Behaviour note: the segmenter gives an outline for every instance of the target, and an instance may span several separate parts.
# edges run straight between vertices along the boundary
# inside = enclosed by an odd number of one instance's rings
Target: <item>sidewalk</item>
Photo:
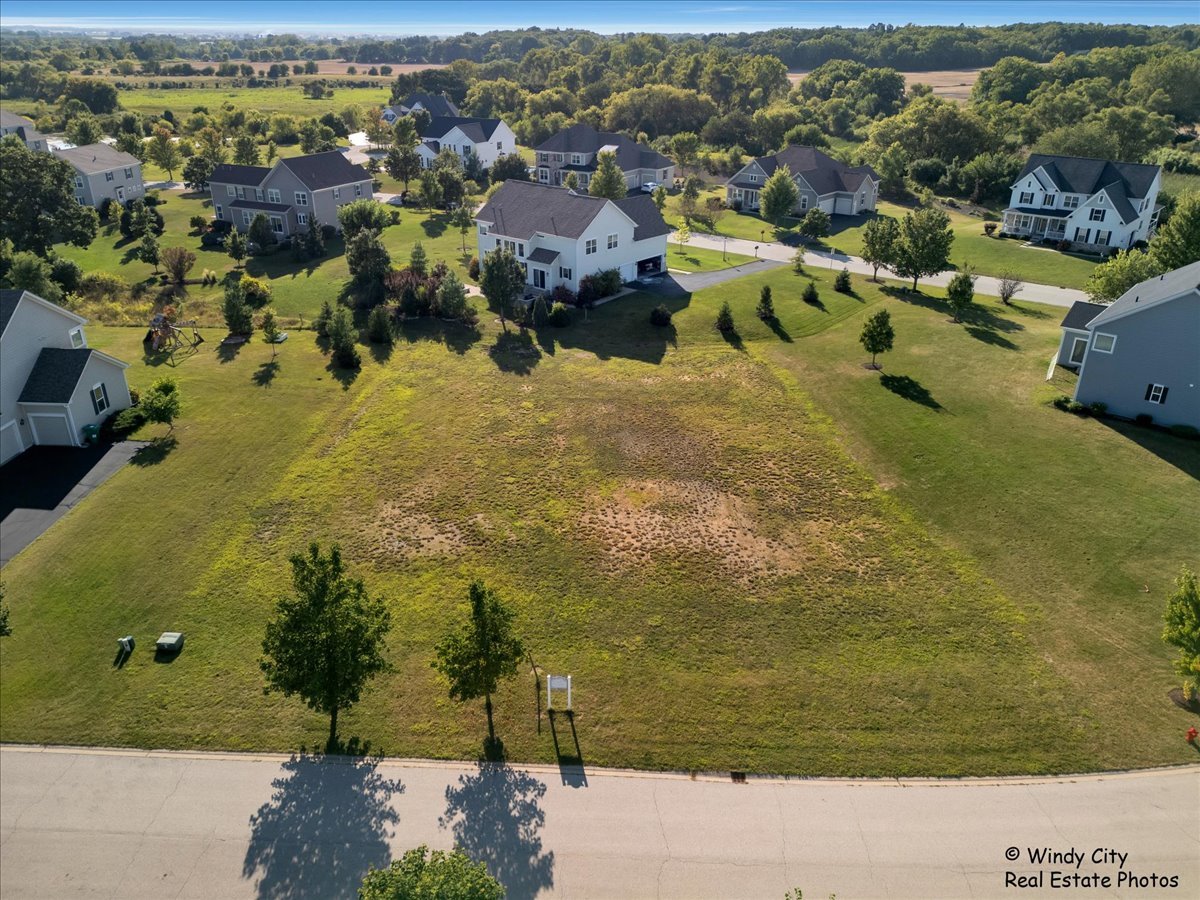
[[[758,243],[744,239],[719,237],[693,232],[691,238],[691,245],[707,249],[720,250],[724,248],[732,252],[774,260],[791,261],[796,249],[776,242]],[[1088,299],[1086,293],[1080,290],[1027,282],[1015,299],[1069,308],[1075,301]],[[844,267],[852,273],[872,276],[873,268],[861,259],[832,250],[812,250],[806,248],[804,259],[806,265],[816,268],[839,269]],[[989,296],[998,296],[998,279],[990,276],[977,276],[976,293]],[[947,271],[920,280],[919,285],[946,286],[955,273]],[[910,283],[897,278],[885,269],[880,269],[879,278]],[[668,240],[676,239],[673,233]]]

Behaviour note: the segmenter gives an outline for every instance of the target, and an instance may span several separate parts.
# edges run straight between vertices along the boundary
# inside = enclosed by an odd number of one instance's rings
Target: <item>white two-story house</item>
[[[1030,157],[1012,189],[1010,204],[1004,213],[1003,233],[1027,237],[1031,240],[1067,241],[1081,249],[1098,252],[1108,248],[1129,248],[1139,241],[1149,240],[1156,226],[1159,208],[1155,204],[1161,184],[1161,169],[1157,166],[1076,157],[1035,154]]]
[[[623,172],[628,190],[636,190],[647,184],[668,184],[674,179],[675,163],[660,153],[619,133],[601,132],[589,125],[580,123],[563,130],[536,147],[536,178],[541,184],[561,185],[569,173],[575,172],[578,190],[586,191],[598,165],[597,155],[601,152],[615,153],[617,165]]]
[[[483,169],[490,169],[499,156],[517,152],[515,134],[506,123],[499,119],[489,119],[465,117],[435,117],[420,133],[421,140],[416,149],[423,168],[429,168],[442,150],[447,148],[461,156],[465,162],[473,155]]]
[[[54,154],[67,162],[75,169],[74,192],[76,200],[82,205],[97,207],[108,197],[122,204],[143,197],[145,193],[141,162],[135,157],[108,144],[97,143],[78,147],[54,150]]]
[[[35,445],[82,446],[84,427],[102,423],[109,415],[132,405],[125,375],[128,364],[88,347],[83,327],[86,320],[28,291],[0,289],[0,464]]]
[[[209,184],[215,218],[232,223],[240,231],[246,231],[259,212],[266,215],[278,239],[305,232],[313,221],[338,227],[337,209],[357,199],[373,199],[373,178],[363,166],[349,162],[341,152],[329,151],[277,160],[272,167],[223,164],[217,166],[210,177]]]
[[[390,125],[394,124],[399,118],[417,111],[427,111],[431,117],[456,117],[460,115],[459,109],[446,94],[436,95],[420,92],[414,92],[401,101],[386,108],[382,111],[381,120]]]
[[[782,166],[786,166],[798,188],[798,197],[793,212],[802,217],[811,208],[819,208],[829,214],[852,215],[873,212],[876,208],[880,178],[870,166],[848,166],[813,147],[793,145],[775,154],[754,159],[734,175],[726,184],[726,202],[733,209],[759,210],[761,191],[768,178]]]
[[[481,260],[498,248],[509,248],[526,267],[527,283],[536,291],[549,291],[560,285],[578,293],[581,277],[616,268],[626,283],[641,275],[664,271],[669,228],[649,195],[641,194],[614,201],[562,188],[509,179],[476,214],[478,255]]]

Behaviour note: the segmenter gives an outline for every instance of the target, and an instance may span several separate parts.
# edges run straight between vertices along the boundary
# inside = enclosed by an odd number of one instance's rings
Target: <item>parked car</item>
[[[659,187],[659,183],[651,181],[642,184],[641,191],[645,193],[652,193]]]

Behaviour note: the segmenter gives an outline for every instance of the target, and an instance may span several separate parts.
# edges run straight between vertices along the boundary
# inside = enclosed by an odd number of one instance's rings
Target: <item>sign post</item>
[[[549,674],[547,677],[547,709],[553,712],[553,692],[557,690],[566,692],[566,709],[569,713],[572,709],[572,676],[568,675],[557,675]]]

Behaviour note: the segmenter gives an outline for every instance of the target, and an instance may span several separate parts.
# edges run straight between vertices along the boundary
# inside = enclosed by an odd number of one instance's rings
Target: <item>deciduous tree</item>
[[[358,893],[359,900],[504,900],[505,888],[490,875],[483,863],[473,861],[460,850],[430,852],[426,845],[405,852],[400,860],[394,860],[387,869],[369,871],[363,881]]]
[[[878,282],[878,272],[881,267],[888,267],[894,262],[896,249],[900,235],[900,224],[896,219],[888,217],[877,217],[867,222],[863,229],[863,243],[862,256],[864,261],[873,266],[873,280]]]
[[[183,284],[188,273],[194,265],[197,258],[195,253],[184,247],[166,247],[161,254],[161,261],[172,283],[179,285]]]
[[[889,351],[893,348],[894,336],[894,330],[890,320],[890,312],[886,309],[881,309],[867,318],[860,336],[860,342],[867,352],[871,353],[871,364],[873,368],[877,367],[876,360],[876,354]]]
[[[511,304],[523,293],[526,281],[526,272],[511,250],[505,249],[498,249],[489,253],[482,261],[480,277],[480,288],[488,302],[488,306],[499,313],[503,322]]]
[[[956,273],[951,279],[947,287],[947,301],[953,313],[953,318],[956,323],[961,321],[962,315],[971,305],[974,301],[974,291],[975,277],[968,271],[962,271]]]
[[[335,545],[324,555],[314,541],[305,553],[291,556],[293,595],[280,598],[273,618],[267,625],[260,665],[269,691],[279,691],[286,696],[299,695],[311,709],[330,717],[328,749],[335,750],[338,714],[358,701],[365,686],[373,678],[389,668],[384,656],[386,635],[390,629],[390,616],[383,602],[368,595],[362,580],[350,577],[344,567],[339,547]]]
[[[949,255],[954,236],[948,215],[944,211],[934,208],[923,208],[906,214],[901,226],[899,239],[896,245],[894,262],[890,266],[899,277],[913,279],[912,290],[916,291],[919,278],[935,274],[949,267]]]
[[[1150,244],[1150,253],[1164,270],[1171,270],[1200,260],[1200,191],[1185,195],[1179,200],[1169,220],[1161,226]]]
[[[1176,590],[1169,595],[1164,620],[1163,640],[1179,649],[1179,654],[1174,664],[1177,672],[1183,679],[1183,688],[1187,697],[1195,697],[1200,683],[1200,584],[1195,573],[1185,566],[1176,580]]]
[[[1136,284],[1167,271],[1154,254],[1133,249],[1117,251],[1109,260],[1094,267],[1083,288],[1094,303],[1111,303]]]
[[[96,210],[80,205],[74,198],[75,171],[70,164],[48,153],[33,153],[17,136],[9,136],[0,141],[0,237],[10,240],[15,251],[31,251],[45,257],[53,244],[61,241],[80,247],[88,247],[98,233],[99,221]]]
[[[760,210],[763,218],[777,226],[785,216],[791,215],[799,199],[799,190],[787,165],[781,165],[766,181],[760,194]]]

